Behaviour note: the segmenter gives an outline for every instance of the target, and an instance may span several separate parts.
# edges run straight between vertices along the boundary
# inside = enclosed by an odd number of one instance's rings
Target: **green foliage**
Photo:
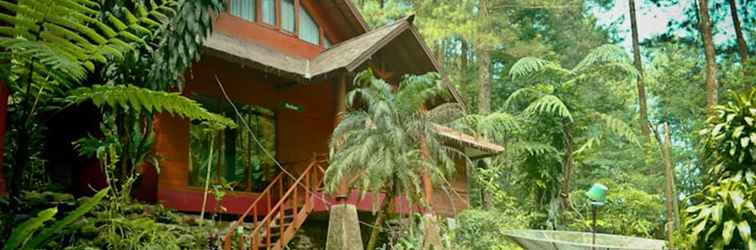
[[[724,105],[716,106],[716,112],[707,121],[707,127],[699,132],[703,139],[703,151],[714,165],[710,170],[714,181],[708,185],[700,192],[690,197],[693,204],[686,209],[688,221],[684,225],[689,234],[689,239],[697,249],[703,249],[709,247],[716,249],[756,249],[756,233],[750,229],[755,225],[756,217],[756,175],[755,165],[756,145],[751,141],[751,137],[756,138],[756,127],[754,123],[756,116],[755,100],[756,89],[752,89],[742,94],[732,93],[734,101]]]
[[[447,179],[455,167],[451,157],[456,154],[462,158],[461,152],[442,144],[433,127],[434,118],[429,115],[434,113],[421,111],[429,104],[431,98],[447,93],[437,75],[409,76],[402,81],[398,90],[394,91],[391,85],[376,77],[369,70],[361,73],[354,79],[357,88],[347,94],[347,107],[349,111],[334,130],[331,143],[331,161],[325,176],[326,187],[332,192],[336,190],[342,179],[357,175],[356,184],[362,191],[376,191],[388,188],[395,194],[401,193],[408,194],[411,199],[416,199],[422,190],[419,181],[421,172],[428,171],[438,183],[448,183]],[[421,139],[427,145],[428,157],[422,156]]]
[[[455,226],[452,231],[454,238],[452,239],[453,245],[453,249],[468,250],[498,250],[521,249],[515,244],[507,239],[505,235],[508,230],[521,229],[527,226],[527,219],[524,214],[524,210],[487,211],[472,209],[468,209],[457,215],[454,222]]]
[[[59,210],[54,207],[39,212],[37,216],[24,222],[14,229],[4,248],[5,250],[22,249],[36,249],[42,246],[47,241],[67,227],[71,226],[77,220],[89,212],[108,194],[109,188],[105,188],[97,193],[95,196],[89,199],[75,210],[71,212],[62,219],[57,221],[48,227],[44,229],[34,237],[31,236],[44,225],[48,221],[52,220]]]
[[[138,112],[156,113],[165,112],[180,116],[184,118],[209,121],[217,124],[220,128],[227,127],[236,127],[236,125],[232,120],[217,114],[210,113],[195,101],[183,96],[178,93],[171,93],[140,88],[133,85],[97,85],[90,87],[82,87],[72,91],[66,99],[67,103],[78,104],[91,100],[96,106],[100,107],[104,105],[116,109],[121,108],[128,109],[132,109]]]
[[[724,105],[717,106],[715,110],[716,114],[707,119],[707,128],[703,129],[699,133],[702,137],[703,146],[705,155],[717,164],[712,168],[710,173],[717,176],[726,177],[735,174],[742,174],[742,171],[753,171],[756,163],[756,87],[750,90],[741,94],[732,93],[734,100]]]
[[[9,250],[18,249],[24,246],[25,242],[31,237],[34,232],[44,225],[44,223],[52,219],[57,212],[57,208],[51,208],[42,211],[38,213],[36,217],[30,219],[24,222],[14,229],[5,245],[4,249]]]
[[[657,194],[651,194],[637,188],[632,184],[618,184],[611,180],[605,179],[597,181],[608,186],[610,191],[607,197],[607,203],[598,209],[597,226],[599,232],[603,233],[652,238],[662,236],[664,231],[662,215],[664,211],[663,201],[661,196]],[[567,229],[577,231],[591,231],[592,225],[591,211],[592,207],[589,201],[583,191],[575,191],[572,195],[576,204],[577,212],[569,213],[565,215],[565,224]]]

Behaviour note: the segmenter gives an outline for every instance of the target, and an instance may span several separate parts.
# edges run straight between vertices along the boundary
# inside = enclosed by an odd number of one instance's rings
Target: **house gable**
[[[245,42],[254,43],[277,51],[290,56],[306,59],[310,59],[336,44],[366,32],[367,28],[362,17],[349,0],[228,0],[228,10],[218,15],[215,25],[215,31]]]

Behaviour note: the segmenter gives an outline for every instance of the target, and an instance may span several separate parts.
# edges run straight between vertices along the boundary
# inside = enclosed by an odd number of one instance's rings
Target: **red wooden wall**
[[[295,174],[304,169],[314,154],[324,154],[328,152],[328,144],[335,117],[335,86],[328,81],[298,84],[277,77],[216,58],[207,56],[194,66],[188,77],[187,85],[184,94],[190,96],[197,94],[224,99],[215,78],[217,76],[232,99],[236,102],[251,104],[267,108],[276,112],[277,159]],[[156,126],[157,133],[156,144],[156,152],[162,157],[158,191],[158,200],[167,206],[186,211],[200,211],[202,196],[201,188],[188,186],[189,160],[189,121],[164,114],[157,117]],[[232,213],[242,213],[256,197],[250,193],[231,193],[224,201],[223,205]],[[291,111],[280,107],[283,101],[303,106],[304,112]]]

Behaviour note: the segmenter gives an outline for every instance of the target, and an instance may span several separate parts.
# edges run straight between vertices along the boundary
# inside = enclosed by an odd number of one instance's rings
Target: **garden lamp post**
[[[595,183],[586,193],[586,195],[591,202],[592,209],[593,235],[592,241],[593,249],[595,249],[596,241],[596,229],[597,211],[598,207],[602,206],[606,203],[607,197],[608,188],[603,184]]]

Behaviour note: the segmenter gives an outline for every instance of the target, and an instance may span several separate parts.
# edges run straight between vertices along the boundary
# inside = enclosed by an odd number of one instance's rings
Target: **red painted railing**
[[[283,173],[277,177],[270,184],[250,206],[244,214],[235,222],[229,228],[223,239],[225,250],[236,249],[268,249],[279,250],[285,247],[311,212],[313,207],[313,195],[322,187],[325,161],[315,157],[305,170],[295,180],[287,174]],[[243,230],[239,231],[243,226],[247,217],[251,217],[251,226],[255,227],[246,236]],[[276,204],[271,207],[273,200],[277,200]],[[260,215],[265,215],[262,219],[258,220]]]

